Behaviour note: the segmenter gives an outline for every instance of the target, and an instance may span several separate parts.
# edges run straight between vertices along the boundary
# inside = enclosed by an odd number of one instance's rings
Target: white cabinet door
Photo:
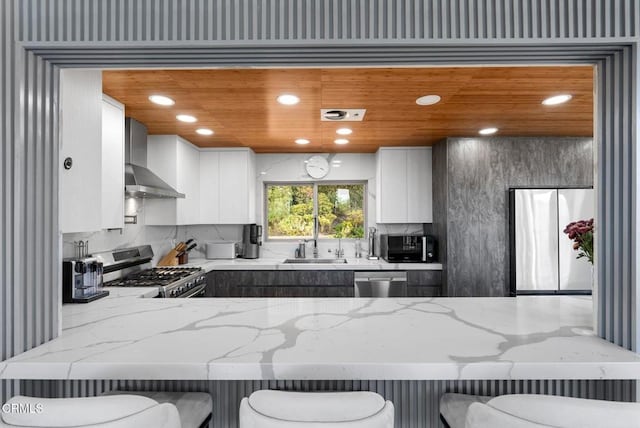
[[[247,185],[248,207],[247,217],[245,223],[255,223],[257,214],[256,211],[256,186],[258,185],[257,180],[256,163],[255,154],[252,150],[248,149],[247,151],[248,155],[248,169],[247,173],[248,177]]]
[[[199,150],[189,142],[178,137],[177,142],[177,190],[185,194],[185,198],[177,199],[177,216],[178,220],[177,224],[183,225],[198,224],[200,220],[200,169]]]
[[[147,150],[147,167],[165,182],[180,192],[185,194],[185,198],[164,198],[160,199],[150,198],[145,201],[145,224],[150,225],[177,225],[200,224],[200,168],[199,149],[187,141],[175,135],[165,135],[163,136],[149,136]]]
[[[416,148],[407,151],[407,223],[432,223],[432,148]]]
[[[99,231],[102,227],[102,80],[101,71],[94,71],[63,69],[60,73],[60,155],[59,170],[60,188],[59,211],[59,226],[62,233]],[[63,163],[66,158],[72,158],[72,166],[68,169],[63,168]]]
[[[205,149],[200,151],[200,224],[242,224],[255,222],[255,166],[254,153],[249,149],[225,149],[209,150]]]
[[[102,108],[102,229],[124,228],[124,140],[125,136],[124,123],[124,105],[106,95],[103,95]]]
[[[249,152],[245,150],[241,151],[221,151],[219,161],[220,196],[219,197],[219,220],[221,224],[243,224],[249,221],[250,200],[249,177]]]
[[[219,174],[219,161],[220,155],[218,151],[200,151],[200,223],[205,224],[218,224],[220,220],[219,213],[220,185]]]
[[[376,218],[378,223],[432,223],[432,156],[430,147],[391,147],[389,148],[380,148],[377,154],[377,175]]]
[[[407,223],[407,176],[406,172],[407,162],[407,150],[391,148],[392,149],[380,149],[378,153],[377,200],[377,223]]]

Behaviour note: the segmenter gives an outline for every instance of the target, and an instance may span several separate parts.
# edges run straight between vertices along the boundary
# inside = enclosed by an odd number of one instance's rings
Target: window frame
[[[354,242],[358,239],[365,239],[367,227],[368,201],[368,180],[335,180],[327,181],[321,180],[317,181],[313,180],[305,181],[274,181],[264,182],[263,193],[263,218],[264,224],[263,228],[264,242],[296,242],[302,238],[297,237],[285,238],[272,238],[269,236],[268,213],[268,186],[313,186],[313,215],[318,216],[318,186],[327,185],[364,185],[363,198],[363,227],[365,231],[365,237],[361,238],[332,238],[318,237],[318,241],[328,242],[337,241],[338,239],[349,242]],[[312,236],[304,239],[313,240]]]

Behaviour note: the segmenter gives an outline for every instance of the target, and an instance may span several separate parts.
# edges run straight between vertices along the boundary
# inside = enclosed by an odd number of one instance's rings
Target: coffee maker
[[[260,253],[259,248],[262,244],[262,226],[254,224],[247,224],[243,226],[242,258],[253,259],[259,258]]]
[[[103,289],[103,263],[94,257],[83,257],[63,260],[63,303],[85,303],[107,296],[110,292]]]

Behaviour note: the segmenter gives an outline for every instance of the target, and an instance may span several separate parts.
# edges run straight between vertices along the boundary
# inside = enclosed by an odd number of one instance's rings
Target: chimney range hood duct
[[[125,192],[128,197],[149,198],[184,198],[185,194],[179,192],[174,189],[146,167],[147,163],[147,129],[143,124],[131,118],[125,118]]]

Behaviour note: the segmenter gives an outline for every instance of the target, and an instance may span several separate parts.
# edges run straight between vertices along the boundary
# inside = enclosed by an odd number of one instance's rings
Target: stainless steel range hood
[[[147,163],[147,129],[143,124],[131,118],[125,118],[125,194],[130,197],[149,198],[184,198],[185,194],[179,192],[174,189],[146,167]]]

